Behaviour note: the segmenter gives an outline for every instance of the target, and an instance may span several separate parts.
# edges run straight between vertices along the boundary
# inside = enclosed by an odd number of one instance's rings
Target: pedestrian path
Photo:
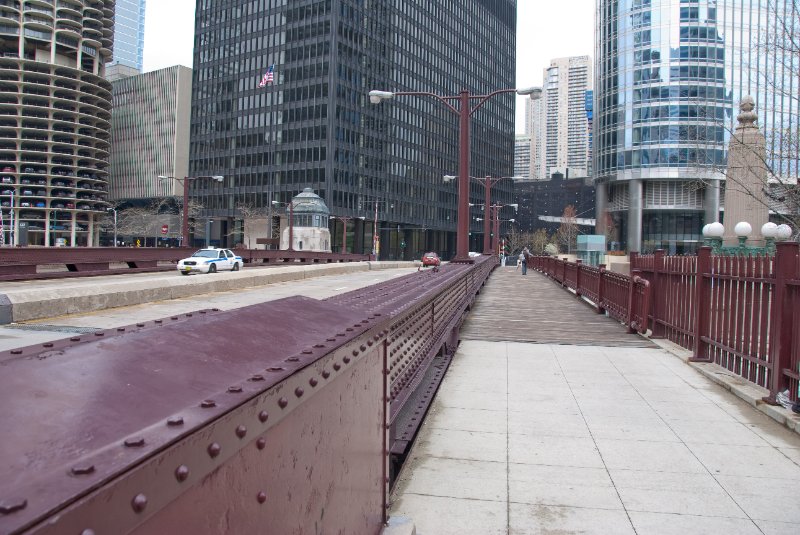
[[[516,316],[530,317],[530,329],[536,331],[540,319],[553,319],[556,309],[578,301],[565,292],[548,298],[550,308],[528,293],[528,288],[552,281],[530,271],[523,281],[519,272],[497,270],[477,301],[465,330],[471,339],[463,339],[395,487],[390,514],[412,518],[420,535],[473,534],[715,534],[800,534],[800,438],[700,374],[682,360],[655,346],[634,347],[624,344],[573,345],[562,339],[559,343],[501,341],[496,324],[472,318],[505,310],[494,291],[514,287],[514,299],[536,304],[538,313],[517,307]],[[591,330],[581,323],[575,337],[581,339]]]

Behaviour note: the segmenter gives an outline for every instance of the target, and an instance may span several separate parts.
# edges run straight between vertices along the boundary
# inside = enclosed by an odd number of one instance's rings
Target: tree
[[[571,253],[572,249],[575,245],[578,233],[578,228],[576,214],[576,208],[572,205],[568,205],[564,210],[562,216],[562,221],[560,226],[556,233],[557,240],[566,250],[568,254]]]
[[[546,230],[541,228],[534,232],[531,236],[530,243],[530,249],[533,254],[540,255],[544,253],[546,247],[550,241],[550,238]]]

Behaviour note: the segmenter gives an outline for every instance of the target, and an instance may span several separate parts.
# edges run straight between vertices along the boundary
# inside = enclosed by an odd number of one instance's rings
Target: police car
[[[242,257],[235,255],[231,250],[215,248],[205,248],[197,251],[191,257],[180,260],[177,265],[177,270],[184,275],[188,275],[193,272],[208,273],[214,273],[220,270],[226,270],[237,271],[244,266]]]

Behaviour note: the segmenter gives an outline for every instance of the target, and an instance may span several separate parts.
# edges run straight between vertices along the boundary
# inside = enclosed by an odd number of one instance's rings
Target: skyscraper
[[[588,151],[588,137],[586,124],[585,91],[591,88],[592,78],[592,66],[588,55],[553,59],[550,66],[544,69],[544,82],[543,86],[545,105],[545,176],[549,177],[551,173],[557,169],[563,172],[567,168],[572,169],[569,173],[570,177],[586,174]]]
[[[201,0],[197,2],[190,168],[191,175],[225,175],[221,190],[199,181],[192,182],[192,193],[206,208],[205,215],[223,222],[221,233],[239,239],[243,205],[269,208],[272,201],[285,202],[308,186],[322,197],[334,216],[354,217],[354,251],[371,250],[373,229],[380,233],[382,258],[411,258],[429,249],[448,256],[455,251],[456,185],[441,178],[458,172],[458,117],[430,96],[399,97],[380,105],[370,105],[367,93],[372,89],[431,92],[440,95],[455,95],[464,88],[477,95],[515,86],[516,0],[456,2],[440,0],[425,3],[341,0],[288,3],[284,0]],[[471,117],[471,176],[509,176],[513,170],[514,132],[514,96],[506,93],[489,100]],[[500,202],[511,202],[511,183],[505,180],[495,187],[493,197]],[[482,239],[480,222],[472,221],[471,250],[479,250]],[[479,205],[483,199],[483,185],[471,184],[472,203]],[[274,82],[258,87],[269,66],[274,65]],[[341,224],[334,221],[332,241],[338,243]],[[474,206],[472,217],[481,217],[480,206]]]
[[[527,135],[517,135],[515,139],[514,166],[514,177],[522,179],[532,179],[532,150],[533,146],[531,136]]]
[[[22,239],[31,245],[53,245],[59,242],[74,246],[95,245],[99,236],[97,221],[105,216],[111,99],[111,87],[104,77],[105,63],[111,58],[114,0],[62,0],[58,2],[4,2],[0,8],[3,20],[0,30],[0,200],[5,222],[13,212],[16,244]]]
[[[547,178],[544,159],[546,138],[545,133],[545,107],[541,88],[535,88],[533,92],[525,101],[525,134],[530,137],[531,149],[531,178],[536,179],[542,179]]]
[[[141,72],[143,67],[144,32],[145,22],[145,8],[146,0],[116,0],[116,6],[114,18],[114,52],[113,63],[131,67]]]
[[[742,96],[753,95],[761,127],[772,141],[772,169],[778,174],[797,174],[797,160],[780,153],[780,136],[797,139],[798,100],[784,96],[797,90],[796,68],[791,74],[780,55],[780,45],[787,43],[789,35],[778,19],[792,11],[789,0],[695,0],[676,2],[668,0],[598,0],[594,136],[594,163],[597,192],[597,232],[610,232],[630,251],[650,251],[661,247],[674,254],[694,251],[700,241],[702,224],[719,220],[720,186],[724,182],[727,146]]]

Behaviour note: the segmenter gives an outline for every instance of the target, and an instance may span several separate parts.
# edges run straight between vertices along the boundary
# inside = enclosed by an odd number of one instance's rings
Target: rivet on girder
[[[202,310],[198,312],[201,314],[206,314],[207,312],[206,310]]]
[[[335,335],[338,337],[342,337],[345,336],[345,333],[343,332],[339,332]]]
[[[266,502],[267,496],[265,492],[262,491],[257,494],[257,499],[258,503],[262,504]]]
[[[260,381],[264,381],[264,379],[263,375],[258,374],[254,374],[250,379],[250,381],[258,382]]]
[[[154,323],[159,324],[163,323],[163,320],[159,320],[161,319],[157,320],[154,320]]]
[[[345,331],[350,332],[354,331],[354,329],[349,327],[345,329]]]
[[[266,446],[266,439],[262,437],[258,439],[257,438],[256,445],[259,450],[263,450]]]
[[[98,337],[100,337],[104,336],[105,333],[103,332],[95,332],[94,335]]]
[[[277,372],[282,371],[285,369],[281,367],[270,367],[266,369],[268,370],[266,371],[273,372]]]
[[[84,529],[81,533],[81,535],[95,535],[95,531],[87,528],[88,529]]]
[[[287,362],[297,362],[300,360],[299,358],[295,356],[296,357],[290,357],[284,360]]]
[[[333,368],[337,371],[341,369],[341,365],[338,363],[334,363]]]
[[[139,327],[143,327],[146,325],[143,323],[137,323],[136,326]]]
[[[367,348],[367,346],[363,344],[360,347],[361,351],[365,351]]]
[[[12,354],[19,355],[17,354],[22,354],[22,350],[20,349],[13,349],[9,352]]]
[[[247,430],[245,426],[241,425],[240,425],[236,428],[235,432],[236,436],[241,439],[245,437],[247,433]]]
[[[140,447],[144,446],[146,440],[142,437],[131,437],[133,438],[129,438],[124,441],[124,445],[127,447]]]
[[[325,340],[331,342],[336,341],[337,340],[333,337],[330,337]]]
[[[208,400],[203,400],[200,405],[203,408],[212,408],[216,406],[216,402],[214,400],[206,399]]]
[[[185,465],[180,465],[175,471],[175,477],[177,481],[181,482],[185,481],[188,477],[190,472],[188,467]]]
[[[241,393],[243,389],[242,388],[242,387],[238,385],[233,385],[235,386],[230,386],[227,391],[230,393]]]
[[[367,345],[371,347],[372,346],[374,342],[372,340],[368,340],[367,343]]]
[[[74,475],[85,475],[93,473],[95,469],[94,465],[90,464],[83,464],[79,465],[71,467],[71,473]]]
[[[278,403],[279,407],[283,409],[284,408],[288,405],[288,400],[285,398],[281,397],[278,401]]]
[[[318,382],[316,378],[313,377],[309,379],[309,384],[312,388],[313,387],[317,386]]]
[[[4,514],[8,514],[24,509],[27,505],[27,501],[25,498],[15,497],[0,500],[0,513]]]
[[[303,351],[302,349],[302,354],[311,354],[314,352],[310,349],[304,349]]]
[[[137,494],[133,499],[131,503],[133,510],[138,513],[142,512],[146,508],[147,502],[147,497],[143,494]]]
[[[208,454],[213,458],[217,456],[218,456],[221,451],[221,447],[218,443],[214,442],[215,443],[210,444],[207,449]]]
[[[169,319],[173,320],[177,320],[178,318],[177,316],[173,316]]]
[[[185,316],[187,317],[191,317],[194,315],[191,313],[186,313]]]
[[[350,357],[346,356],[342,359],[345,364],[349,363],[351,361]],[[357,356],[359,352],[355,351],[354,351],[354,356]]]
[[[211,310],[215,312],[218,311],[220,311],[220,309],[218,308],[212,308]]]
[[[322,375],[323,378],[328,379],[330,375],[330,372],[326,370],[324,370],[321,375]]]
[[[303,396],[304,395],[304,391],[301,387],[297,387],[294,392],[295,394],[298,398]]]
[[[316,344],[312,347],[317,348],[323,348],[326,346],[323,344]]]
[[[265,411],[260,411],[258,417],[260,421],[260,422],[264,423],[268,420],[269,416],[267,412]]]
[[[183,417],[179,416],[173,416],[175,417],[170,417],[167,421],[167,425],[170,426],[180,426],[184,424],[184,420]]]
[[[47,348],[51,348],[53,347],[53,343],[45,343],[44,342],[43,347]]]
[[[81,340],[81,338],[79,337],[72,337],[71,336],[70,341],[77,342]]]
[[[126,329],[124,327],[120,327],[116,329],[118,330],[116,331],[121,332],[125,332]]]

